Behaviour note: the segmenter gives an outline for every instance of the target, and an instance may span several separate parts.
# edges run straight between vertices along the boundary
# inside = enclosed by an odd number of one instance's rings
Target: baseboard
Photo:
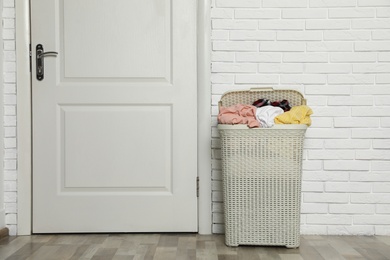
[[[9,236],[9,229],[6,227],[2,228],[0,230],[0,239],[4,238]]]

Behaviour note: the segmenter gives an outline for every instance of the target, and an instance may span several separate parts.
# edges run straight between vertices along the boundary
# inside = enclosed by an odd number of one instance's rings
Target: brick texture
[[[314,111],[312,128],[307,130],[304,155],[303,170],[301,233],[306,234],[353,235],[390,235],[390,155],[388,151],[390,147],[390,87],[390,0],[214,0],[212,4],[212,120],[213,126],[212,133],[212,167],[213,233],[224,232],[221,180],[221,162],[219,137],[216,130],[217,102],[223,93],[230,90],[262,86],[299,89],[304,93]],[[17,148],[15,20],[15,0],[3,0],[2,20],[3,54],[4,131],[4,197],[7,225],[12,236],[17,234]]]
[[[390,0],[288,0],[238,1],[216,0],[212,7],[213,31],[227,37],[213,40],[213,73],[212,77],[213,117],[213,151],[220,150],[218,134],[216,130],[217,102],[221,95],[227,91],[261,86],[298,89],[303,92],[314,112],[312,126],[308,129],[304,147],[301,230],[303,234],[358,235],[390,235],[390,101]],[[220,152],[213,152],[213,181],[218,184],[213,186],[214,233],[224,232],[221,180]]]
[[[2,20],[3,58],[3,80],[2,84],[4,111],[3,119],[4,127],[4,134],[3,138],[4,142],[3,152],[4,166],[4,199],[5,217],[6,225],[10,231],[10,235],[16,235],[17,215],[17,150],[16,125],[17,127],[16,112],[16,63],[15,40],[15,7],[14,0],[3,0]]]

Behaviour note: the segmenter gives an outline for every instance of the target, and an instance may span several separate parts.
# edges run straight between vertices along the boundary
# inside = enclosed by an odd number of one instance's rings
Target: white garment
[[[279,115],[284,113],[284,111],[283,109],[279,107],[269,106],[264,106],[256,109],[256,118],[260,123],[261,127],[266,128],[272,127],[274,124],[274,118]]]

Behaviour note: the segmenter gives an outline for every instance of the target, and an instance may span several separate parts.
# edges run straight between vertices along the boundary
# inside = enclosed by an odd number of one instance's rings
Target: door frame
[[[16,19],[16,42],[17,64],[17,139],[18,159],[17,164],[18,174],[18,204],[17,235],[30,235],[32,232],[32,126],[31,89],[30,54],[29,46],[30,42],[30,0],[15,0]],[[199,194],[198,203],[198,232],[201,234],[212,234],[211,188],[211,79],[211,20],[210,16],[211,6],[211,0],[198,0],[197,21],[197,50],[198,54],[197,58],[198,100],[198,159]]]

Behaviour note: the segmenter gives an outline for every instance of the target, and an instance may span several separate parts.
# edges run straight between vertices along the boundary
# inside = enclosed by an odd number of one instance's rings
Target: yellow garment
[[[302,106],[295,106],[290,109],[290,111],[284,113],[274,118],[275,124],[305,124],[309,126],[311,125],[311,121],[310,116],[313,112],[310,107],[309,107],[305,105],[300,105]]]

